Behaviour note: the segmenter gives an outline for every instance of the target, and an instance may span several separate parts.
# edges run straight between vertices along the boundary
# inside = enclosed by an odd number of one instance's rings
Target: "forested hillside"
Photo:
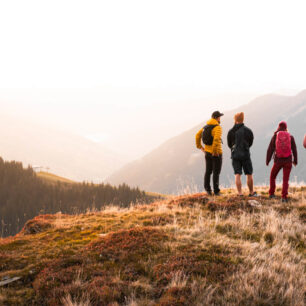
[[[89,209],[100,209],[107,205],[112,204],[122,207],[126,207],[133,203],[145,201],[149,201],[154,198],[148,195],[136,188],[131,188],[124,184],[117,187],[113,187],[108,184],[103,184],[97,185],[86,183],[70,183],[59,182],[52,184],[38,177],[31,167],[24,169],[22,163],[16,162],[6,162],[0,157],[0,235],[3,237],[15,234],[20,231],[26,221],[40,214],[55,213],[60,211],[63,213],[79,213],[84,212]]]

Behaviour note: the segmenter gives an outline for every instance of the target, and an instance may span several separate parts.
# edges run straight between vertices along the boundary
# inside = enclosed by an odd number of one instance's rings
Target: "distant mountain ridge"
[[[255,137],[254,144],[251,151],[254,169],[255,184],[268,184],[270,168],[265,165],[266,150],[274,131],[281,120],[287,121],[289,130],[295,138],[297,144],[299,156],[299,165],[293,169],[290,180],[306,181],[306,152],[302,146],[302,142],[306,129],[306,89],[295,96],[286,96],[271,94],[258,97],[249,103],[231,111],[226,111],[221,123],[223,130],[223,167],[221,175],[221,184],[231,186],[234,182],[229,149],[226,140],[228,131],[234,124],[233,118],[235,113],[243,111],[245,115],[245,124],[253,130]],[[163,193],[180,193],[188,190],[192,191],[203,190],[204,157],[202,152],[195,148],[195,134],[205,123],[209,119],[211,114],[205,112],[205,105],[203,105],[203,122],[189,130],[169,140],[142,158],[125,166],[108,178],[109,183],[116,184],[125,182],[133,186],[138,186],[143,189]]]
[[[49,167],[51,172],[63,177],[78,181],[88,181],[101,182],[114,171],[124,165],[126,161],[124,157],[118,155],[102,145],[89,140],[81,136],[54,128],[42,125],[29,120],[25,120],[11,115],[2,113],[0,116],[0,156],[7,160],[17,160],[22,162],[26,165]]]

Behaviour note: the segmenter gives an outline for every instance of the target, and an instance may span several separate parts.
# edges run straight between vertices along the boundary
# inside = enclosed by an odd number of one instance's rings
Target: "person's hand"
[[[205,153],[205,149],[203,148],[201,148],[201,150],[204,154]]]
[[[269,166],[269,162],[266,162],[266,166]]]
[[[296,168],[297,164],[296,161],[295,163],[294,161],[293,164]]]

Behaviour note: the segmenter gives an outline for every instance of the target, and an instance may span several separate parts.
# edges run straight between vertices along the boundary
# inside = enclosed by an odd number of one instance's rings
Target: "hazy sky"
[[[216,108],[221,110],[228,109],[246,102],[260,94],[283,91],[293,93],[306,88],[305,1],[257,0],[192,1],[166,0],[80,1],[74,0],[0,1],[0,106],[5,109],[66,128],[92,139],[103,142],[116,150],[129,152],[129,156],[136,157],[150,150],[163,141],[203,121],[206,115]]]

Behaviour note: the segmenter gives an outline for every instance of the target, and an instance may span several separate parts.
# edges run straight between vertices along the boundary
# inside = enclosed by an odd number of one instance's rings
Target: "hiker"
[[[271,159],[274,154],[274,164],[271,171],[270,180],[270,187],[269,194],[270,198],[275,198],[276,178],[280,170],[283,169],[283,174],[282,197],[282,202],[288,202],[288,197],[289,179],[292,167],[292,163],[295,167],[298,162],[297,151],[296,144],[293,136],[288,132],[287,127],[287,123],[283,120],[279,125],[271,140],[270,144],[267,151],[266,162],[267,167]]]
[[[304,148],[306,148],[306,135],[305,133],[303,144]]]
[[[254,190],[253,173],[253,169],[252,162],[250,156],[250,147],[252,146],[254,138],[253,133],[249,128],[244,125],[244,113],[237,113],[234,117],[234,121],[235,123],[232,129],[228,132],[227,139],[228,146],[231,150],[232,165],[234,170],[235,177],[235,181],[238,193],[239,196],[243,196],[242,192],[242,188],[241,177],[243,171],[247,178],[247,183],[249,191],[249,196],[254,197],[258,195]]]
[[[204,178],[204,188],[208,195],[212,195],[212,191],[210,183],[211,175],[213,173],[213,183],[214,195],[218,196],[220,195],[219,182],[219,178],[222,166],[222,142],[221,138],[222,134],[222,129],[220,125],[221,121],[221,116],[225,115],[219,112],[220,111],[215,111],[212,115],[206,126],[199,131],[196,135],[196,147],[204,152],[205,156],[206,170]],[[204,149],[201,143],[201,139],[204,144]]]

